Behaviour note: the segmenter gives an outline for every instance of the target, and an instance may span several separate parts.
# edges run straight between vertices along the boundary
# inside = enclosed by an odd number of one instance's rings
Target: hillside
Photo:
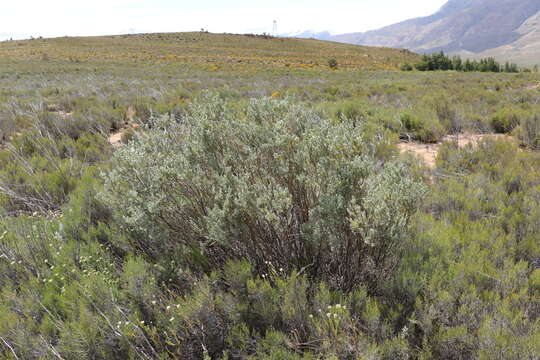
[[[266,36],[199,33],[168,33],[166,34],[149,34],[95,37],[40,39],[21,41],[7,41],[0,44],[0,60],[50,61],[97,62],[183,63],[192,65],[230,68],[273,67],[282,68],[289,67],[312,68],[327,67],[327,63],[330,58],[336,58],[341,69],[353,69],[364,68],[373,69],[396,68],[402,63],[416,59],[417,55],[395,49],[364,47],[310,39],[277,38]]]
[[[540,3],[536,0],[451,0],[436,13],[431,16],[413,19],[372,31],[339,35],[332,37],[334,41],[372,46],[385,46],[397,48],[406,48],[416,52],[433,52],[442,50],[449,53],[459,53],[474,57],[496,56],[501,60],[509,60],[518,62],[525,65],[530,65],[536,63],[540,54]]]

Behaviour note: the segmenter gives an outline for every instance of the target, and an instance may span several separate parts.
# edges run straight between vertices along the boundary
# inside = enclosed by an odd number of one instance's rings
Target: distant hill
[[[448,53],[458,53],[473,57],[495,56],[501,60],[509,60],[528,65],[540,62],[540,0],[450,0],[437,12],[430,16],[412,19],[376,30],[360,33],[355,33],[332,36],[331,40],[347,43],[372,46],[382,46],[398,48],[406,48],[416,52],[428,53],[442,50]]]
[[[306,30],[308,31],[300,31],[298,32],[281,34],[280,36],[283,37],[305,38],[308,38],[320,40],[331,40],[332,36],[331,32],[325,31],[319,32],[311,30]]]
[[[328,68],[328,59],[335,58],[338,62],[340,69],[395,69],[405,62],[410,62],[420,59],[418,55],[407,51],[396,49],[367,47],[310,39],[286,38],[257,35],[216,34],[200,32],[183,33],[142,34],[95,37],[66,37],[50,39],[38,39],[19,41],[5,41],[0,43],[0,60],[66,62],[97,64],[105,62],[126,63],[177,63],[214,69],[225,68],[305,68]]]

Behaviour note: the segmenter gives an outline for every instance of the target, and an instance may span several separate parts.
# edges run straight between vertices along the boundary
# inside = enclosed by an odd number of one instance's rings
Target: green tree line
[[[448,71],[450,70],[466,72],[491,72],[498,73],[502,72],[509,73],[518,73],[520,70],[517,64],[508,62],[504,64],[499,63],[492,57],[485,58],[478,60],[472,60],[468,59],[464,60],[458,55],[450,57],[441,51],[437,53],[423,55],[422,60],[413,66],[410,64],[405,64],[402,68],[403,70],[408,71],[415,69],[419,71]]]

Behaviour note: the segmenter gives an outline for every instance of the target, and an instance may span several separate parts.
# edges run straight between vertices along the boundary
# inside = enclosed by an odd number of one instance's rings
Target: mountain
[[[300,31],[293,33],[288,33],[279,35],[282,37],[303,38],[322,40],[329,40],[333,37],[332,36],[330,32],[326,31],[319,32],[311,30],[306,30],[308,31]]]
[[[501,60],[510,60],[525,64],[530,64],[540,62],[540,0],[450,0],[437,12],[430,16],[412,19],[376,30],[369,31],[364,33],[354,33],[333,36],[330,40],[361,45],[393,47],[398,48],[406,48],[415,52],[428,53],[442,50],[448,53],[458,53],[473,57],[496,56]]]

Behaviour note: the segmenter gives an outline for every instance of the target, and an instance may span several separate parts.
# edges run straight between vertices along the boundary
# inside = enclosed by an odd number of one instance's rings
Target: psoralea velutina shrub
[[[424,191],[423,187],[410,178],[405,167],[395,162],[382,162],[373,157],[374,144],[365,141],[362,124],[349,121],[333,122],[297,103],[286,100],[254,100],[244,109],[235,112],[216,96],[207,95],[191,107],[189,113],[180,121],[164,116],[154,120],[150,129],[115,154],[110,171],[106,174],[103,197],[133,235],[133,246],[152,256],[181,256],[205,270],[221,267],[228,259],[246,258],[261,272],[268,262],[287,270],[300,269],[313,277],[327,280],[337,287],[349,289],[363,282],[371,284],[390,275],[400,260],[400,249],[408,240],[409,222]]]

